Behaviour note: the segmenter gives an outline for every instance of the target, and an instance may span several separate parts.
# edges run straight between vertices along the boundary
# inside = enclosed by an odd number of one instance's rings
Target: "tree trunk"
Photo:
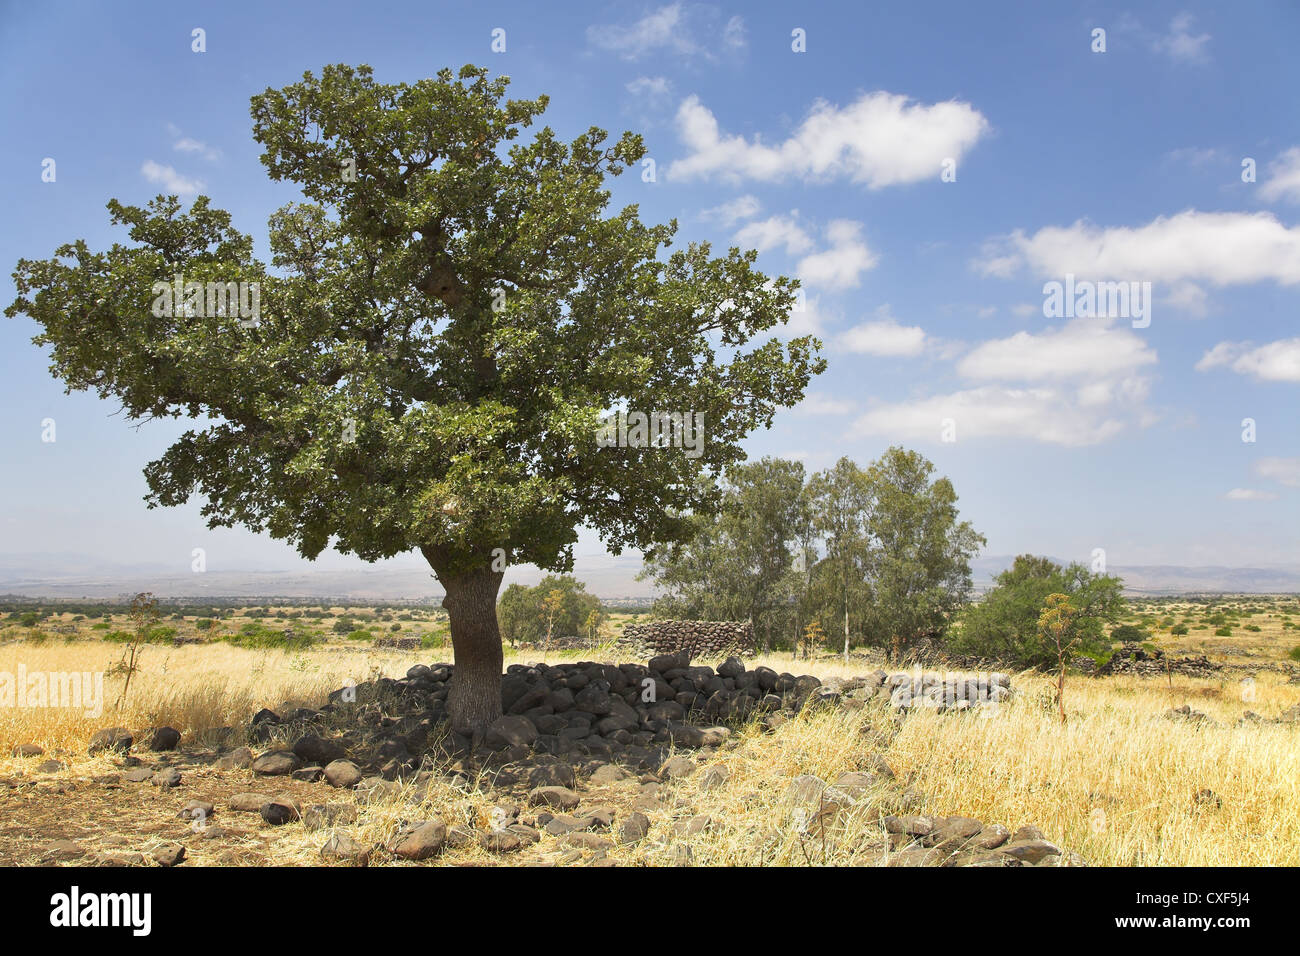
[[[455,575],[437,574],[446,592],[442,605],[448,611],[455,665],[448,696],[448,710],[452,728],[457,733],[472,737],[480,737],[486,727],[502,715],[501,682],[503,667],[503,650],[496,612],[496,599],[503,575],[486,566],[482,569]]]

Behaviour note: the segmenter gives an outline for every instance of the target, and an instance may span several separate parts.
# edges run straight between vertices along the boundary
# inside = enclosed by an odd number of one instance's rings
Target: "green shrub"
[[[202,631],[210,631],[215,625],[215,620],[208,618],[199,618],[194,623],[196,629]]]
[[[109,622],[105,621],[95,622],[91,627],[91,629],[98,630],[108,630],[111,626]]]
[[[292,632],[288,633],[258,626],[255,632],[247,632],[247,625],[240,633],[222,636],[221,640],[234,646],[249,649],[278,649],[287,651],[307,649],[319,639],[309,635]]]
[[[349,634],[355,629],[356,625],[352,619],[344,617],[338,620],[333,624],[332,629],[335,633],[344,634]]]
[[[363,629],[358,629],[348,634],[347,639],[351,641],[369,641],[374,640],[374,636],[370,631]]]
[[[1184,624],[1176,624],[1170,628],[1170,634],[1174,636],[1181,636],[1186,635],[1190,632],[1188,626]]]
[[[1300,661],[1300,645],[1288,651],[1288,656],[1291,660]]]
[[[1214,632],[1214,635],[1222,637],[1232,636],[1232,628],[1225,626],[1217,628]]]

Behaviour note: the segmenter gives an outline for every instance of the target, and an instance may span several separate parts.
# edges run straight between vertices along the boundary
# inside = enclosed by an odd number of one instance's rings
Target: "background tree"
[[[961,627],[949,633],[948,646],[956,652],[1003,660],[1026,667],[1051,667],[1056,661],[1054,650],[1041,636],[1037,621],[1051,593],[1067,594],[1076,612],[1074,651],[1097,656],[1109,650],[1104,624],[1114,622],[1124,613],[1121,578],[1094,574],[1078,562],[1064,568],[1044,556],[1020,555],[1011,567],[996,577],[994,586],[980,601],[968,607],[962,616]]]
[[[534,588],[512,583],[503,593],[497,608],[502,633],[511,643],[549,641],[552,635],[568,636],[580,634],[591,615],[601,613],[601,604],[597,597],[586,592],[586,584],[569,575],[548,575]]]
[[[935,466],[918,453],[893,446],[868,468],[866,479],[872,507],[864,525],[871,544],[868,572],[872,600],[867,614],[869,630],[887,639],[891,659],[898,659],[922,638],[937,638],[942,635],[952,614],[967,601],[971,587],[970,560],[987,541],[966,522],[957,521],[956,494],[948,478],[931,479]]]
[[[672,618],[710,620],[750,620],[766,649],[790,613],[790,574],[794,560],[787,543],[797,534],[804,494],[804,469],[800,462],[768,457],[757,462],[732,466],[718,487],[719,503],[716,515],[690,516],[691,537],[653,550],[646,558],[641,579],[652,578],[661,593],[654,606],[655,615]]]
[[[542,610],[545,620],[546,627],[543,648],[548,648],[552,638],[556,617],[564,607],[564,592],[558,589],[552,589],[542,598]]]
[[[34,341],[51,349],[51,370],[71,388],[116,398],[129,419],[186,416],[197,423],[146,469],[150,506],[176,506],[199,494],[210,527],[241,525],[292,542],[309,559],[331,546],[371,561],[419,549],[444,587],[456,665],[447,706],[455,731],[473,734],[500,715],[502,648],[495,607],[502,576],[493,555],[558,571],[570,568],[579,523],[595,529],[611,552],[677,539],[687,528],[683,515],[716,505],[698,495],[700,472],[715,474],[743,458],[741,438],[802,398],[810,376],[823,370],[814,338],[746,344],[788,317],[797,283],[757,272],[753,250],[714,257],[704,242],[668,253],[677,224],[645,226],[633,205],[607,217],[606,175],[618,175],[646,153],[640,137],[627,133],[613,143],[595,126],[565,144],[547,126],[526,143],[511,143],[545,110],[547,99],[505,99],[508,80],[471,65],[410,84],[377,84],[369,67],[333,66],[252,98],[253,134],[271,178],[296,183],[305,199],[270,216],[271,269],[252,257],[252,240],[201,195],[186,212],[175,196],[157,198],[143,208],[108,203],[112,221],[128,228],[131,241],[96,254],[83,239],[59,247],[51,260],[20,260],[14,275],[19,295],[6,314],[27,314],[44,328]],[[682,409],[703,415],[708,436],[698,459],[672,449],[598,447],[595,437],[603,413],[619,406],[637,410]],[[153,284],[184,281],[261,282],[261,323],[244,325],[226,309],[152,314]]]
[[[832,468],[814,475],[810,482],[809,494],[812,501],[814,526],[824,542],[827,556],[818,566],[822,582],[836,582],[841,601],[839,618],[843,623],[843,654],[847,658],[850,645],[850,609],[854,583],[865,581],[868,549],[866,518],[871,506],[867,475],[853,462],[845,456]]]

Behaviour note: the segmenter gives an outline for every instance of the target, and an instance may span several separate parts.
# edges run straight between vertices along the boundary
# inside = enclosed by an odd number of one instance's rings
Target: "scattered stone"
[[[176,815],[181,819],[205,822],[213,817],[216,809],[212,803],[199,800],[190,800]]]
[[[649,818],[644,814],[638,811],[634,811],[625,818],[618,831],[618,839],[620,844],[635,844],[645,839],[648,834],[651,824]]]
[[[321,849],[320,854],[324,859],[336,860],[366,866],[369,861],[369,852],[362,847],[352,836],[342,831],[335,831],[329,838]]]
[[[155,786],[165,789],[170,789],[179,785],[181,781],[181,773],[176,768],[162,768],[152,775],[150,782]]]
[[[580,796],[571,789],[557,786],[543,786],[529,792],[529,805],[534,806],[547,806],[563,810],[571,810],[577,808],[580,802]]]
[[[324,769],[324,777],[327,783],[336,788],[351,789],[361,782],[364,776],[356,764],[349,760],[341,759],[330,762]]]
[[[1030,865],[1037,864],[1047,856],[1061,854],[1061,849],[1053,844],[1041,839],[1030,839],[1028,840],[1016,840],[1001,847],[998,852]]]
[[[60,839],[46,845],[41,854],[41,860],[48,862],[58,862],[79,859],[85,855],[83,848],[72,840]]]
[[[16,758],[42,756],[45,752],[43,748],[37,745],[28,743],[15,745],[11,751],[11,755]]]
[[[426,859],[440,852],[446,842],[447,828],[441,819],[433,819],[425,822],[410,825],[402,830],[393,841],[393,851],[396,855],[405,859],[417,861]]]
[[[291,751],[283,750],[267,751],[252,762],[251,767],[254,772],[263,775],[269,776],[288,775],[301,766],[301,762],[298,756]]]
[[[103,752],[117,752],[124,753],[129,751],[134,741],[133,735],[127,729],[119,727],[101,729],[95,733],[89,741],[88,752],[93,755]]]
[[[57,760],[53,759],[42,761],[42,762],[36,766],[35,771],[42,773],[56,773],[64,769],[64,764]]]
[[[170,727],[164,726],[154,730],[149,745],[150,750],[156,752],[174,751],[179,743],[181,736],[180,732]]]
[[[260,809],[260,815],[265,822],[274,826],[284,825],[299,819],[300,815],[295,801],[290,796],[282,794],[274,797],[263,805]]]
[[[153,851],[151,855],[153,860],[161,866],[166,867],[172,867],[178,865],[185,859],[186,849],[183,845],[175,843],[169,843]]]
[[[243,746],[218,758],[213,763],[214,769],[225,771],[249,768],[254,760],[254,755],[250,748]]]
[[[259,812],[264,805],[271,801],[272,797],[267,794],[252,792],[246,792],[233,795],[228,802],[230,810],[240,812]]]

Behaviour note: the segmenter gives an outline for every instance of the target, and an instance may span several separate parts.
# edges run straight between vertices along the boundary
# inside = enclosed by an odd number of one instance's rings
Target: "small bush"
[[[1226,625],[1218,628],[1214,631],[1214,635],[1222,637],[1232,636],[1232,629]]]
[[[370,641],[374,639],[374,636],[369,630],[359,629],[351,632],[347,636],[347,640],[354,641]]]
[[[1300,662],[1300,645],[1288,651],[1288,657],[1292,660]]]

